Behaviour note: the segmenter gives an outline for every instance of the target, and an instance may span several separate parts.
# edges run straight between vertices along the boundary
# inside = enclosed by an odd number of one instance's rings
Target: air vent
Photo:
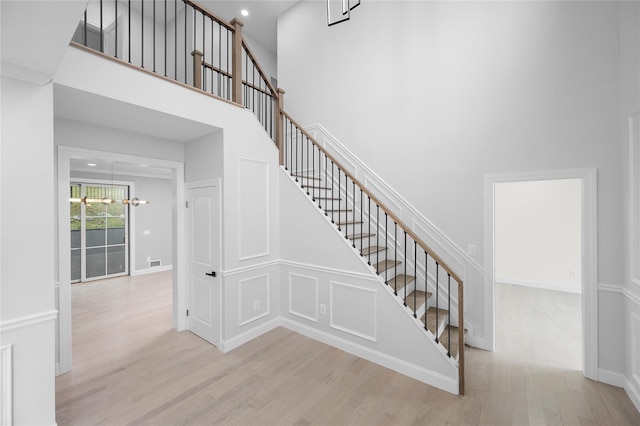
[[[149,263],[149,267],[151,268],[153,267],[157,267],[161,266],[161,260],[151,260]]]

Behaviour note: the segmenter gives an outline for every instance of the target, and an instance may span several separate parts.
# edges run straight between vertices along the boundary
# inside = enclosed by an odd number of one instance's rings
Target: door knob
[[[213,277],[216,277],[217,275],[215,271],[210,272],[212,273],[205,273],[205,275]]]

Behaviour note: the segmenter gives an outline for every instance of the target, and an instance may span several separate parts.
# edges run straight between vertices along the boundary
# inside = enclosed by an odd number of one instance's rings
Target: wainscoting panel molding
[[[318,323],[318,278],[307,276],[294,273],[289,273],[289,313]]]
[[[270,313],[270,274],[263,274],[238,281],[239,305],[239,325],[242,326],[269,315]]]
[[[640,316],[633,314],[631,316],[631,331],[632,335],[631,344],[631,369],[632,377],[636,384],[636,385],[640,387]]]
[[[270,234],[269,219],[269,182],[268,163],[260,161],[241,158],[239,166],[239,204],[238,208],[240,232],[239,251],[239,260],[246,260],[269,255],[269,238]]]
[[[377,319],[378,315],[377,298],[377,290],[366,288],[330,281],[330,327],[372,341],[377,342]]]

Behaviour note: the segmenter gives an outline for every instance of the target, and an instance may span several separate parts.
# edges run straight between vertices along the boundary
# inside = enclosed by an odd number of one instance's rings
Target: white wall
[[[278,62],[279,84],[286,91],[285,108],[302,125],[322,123],[359,158],[461,248],[476,244],[478,264],[485,263],[483,176],[490,174],[538,172],[598,168],[598,282],[620,284],[623,280],[623,227],[619,136],[619,4],[614,2],[433,2],[381,1],[363,3],[348,22],[328,28],[322,2],[300,2],[281,17],[278,24]],[[481,311],[489,288],[481,280],[466,282],[481,293],[470,301],[469,311]],[[615,355],[601,357],[601,368],[623,371]],[[478,323],[481,338],[490,338],[486,324]],[[300,64],[309,65],[300,73]]]
[[[639,2],[622,2],[620,6],[620,64],[620,119],[622,158],[624,209],[626,213],[625,230],[626,237],[625,278],[623,289],[609,288],[609,292],[619,292],[618,303],[614,308],[621,312],[623,325],[621,334],[619,324],[617,330],[612,330],[618,337],[613,344],[617,347],[624,347],[625,361],[624,375],[614,376],[616,386],[623,386],[639,411],[640,409],[640,260],[640,189],[640,77],[640,6]]]
[[[277,79],[277,55],[264,46],[259,42],[243,33],[243,36],[248,44],[251,50],[254,54],[257,60],[269,79],[272,77]]]
[[[495,281],[504,283],[530,286],[577,293],[581,293],[581,182],[578,178],[557,180],[512,182],[498,183],[495,187],[495,229],[495,246],[494,250],[495,274]]]
[[[53,85],[34,85],[2,76],[0,83],[1,99],[1,130],[0,187],[1,191],[0,222],[0,279],[2,296],[0,300],[0,332],[2,339],[0,346],[12,345],[12,396],[13,422],[17,424],[54,424],[55,362],[54,341],[56,316],[53,285],[54,261],[51,251],[54,243],[53,222],[51,218],[51,208],[54,204],[53,191]]]

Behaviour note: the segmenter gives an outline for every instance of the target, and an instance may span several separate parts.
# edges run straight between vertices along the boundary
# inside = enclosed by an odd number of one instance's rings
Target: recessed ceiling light
[[[242,9],[240,13],[241,13],[241,15],[245,17],[249,15],[249,14],[248,10],[244,9]]]
[[[94,163],[88,163],[87,165],[91,167],[95,167],[97,165]]]

